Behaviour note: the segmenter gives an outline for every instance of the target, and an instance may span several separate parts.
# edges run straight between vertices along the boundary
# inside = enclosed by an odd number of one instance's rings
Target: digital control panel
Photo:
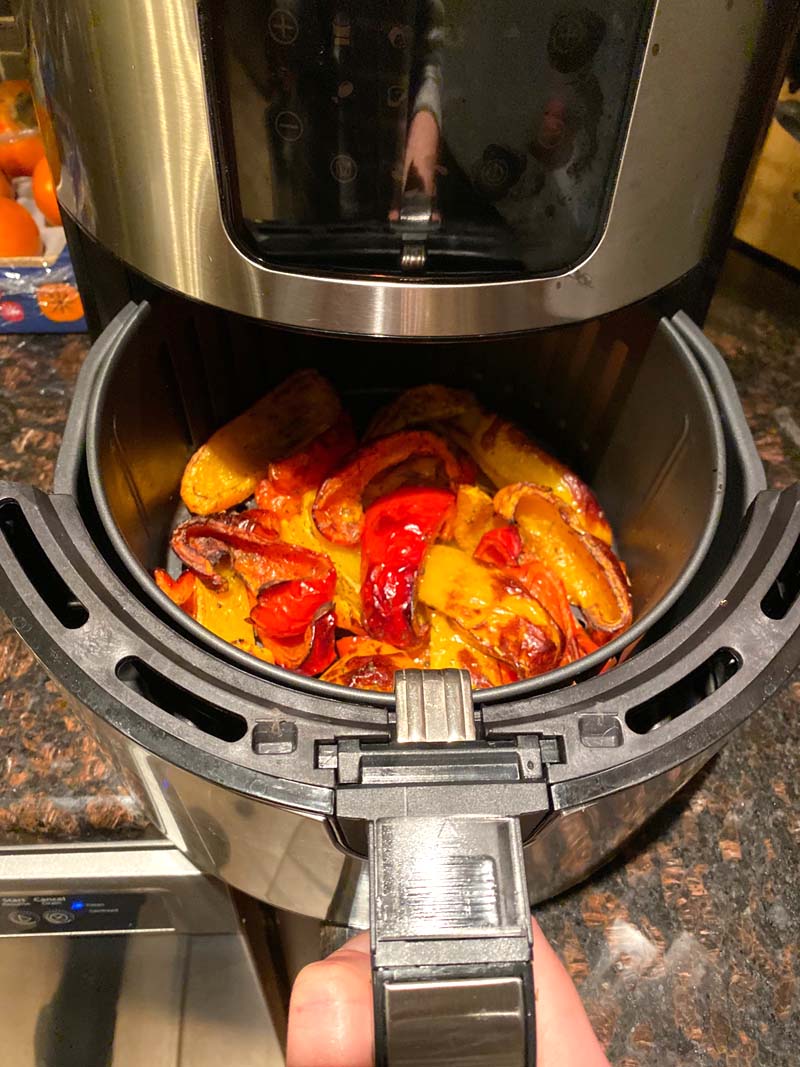
[[[0,937],[24,934],[76,934],[106,932],[123,932],[140,928],[140,912],[145,899],[143,893],[122,893],[51,895],[7,895],[0,898]]]

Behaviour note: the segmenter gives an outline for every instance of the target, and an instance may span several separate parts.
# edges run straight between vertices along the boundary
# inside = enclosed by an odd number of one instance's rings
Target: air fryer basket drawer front
[[[73,503],[32,490],[3,487],[0,495],[0,602],[14,625],[59,684],[124,736],[186,771],[238,792],[313,813],[332,815],[343,788],[343,754],[348,748],[359,758],[373,746],[391,746],[392,726],[386,708],[324,699],[254,677],[210,656],[145,607],[116,577],[86,538],[79,544],[80,525]],[[653,778],[719,745],[788,678],[800,655],[800,489],[794,487],[781,493],[762,493],[755,502],[742,541],[712,593],[686,620],[610,673],[562,689],[502,705],[477,705],[478,725],[485,744],[533,744],[554,811],[572,809]],[[258,754],[253,745],[255,727],[264,721],[292,724],[289,744]],[[357,783],[360,804],[367,804],[370,791],[379,797],[381,784]],[[130,663],[137,663],[139,684],[130,685]],[[235,729],[228,733],[226,716],[234,716]]]

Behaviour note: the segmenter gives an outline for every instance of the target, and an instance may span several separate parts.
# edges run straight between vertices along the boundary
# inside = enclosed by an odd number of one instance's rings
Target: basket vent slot
[[[61,625],[69,629],[78,629],[89,620],[89,612],[69,587],[50,559],[34,533],[20,505],[16,500],[11,499],[0,502],[0,530],[14,557],[36,592]]]
[[[190,724],[204,733],[226,742],[233,743],[243,738],[249,729],[245,719],[237,714],[206,700],[173,682],[136,657],[127,657],[116,666],[116,675],[127,687],[178,720]]]
[[[794,546],[776,579],[767,592],[761,602],[761,609],[765,616],[776,621],[784,619],[800,594],[800,539]]]
[[[626,717],[626,725],[637,734],[643,735],[679,717],[712,695],[734,677],[741,665],[740,657],[732,649],[724,648],[719,650],[683,678],[652,698],[628,710]]]

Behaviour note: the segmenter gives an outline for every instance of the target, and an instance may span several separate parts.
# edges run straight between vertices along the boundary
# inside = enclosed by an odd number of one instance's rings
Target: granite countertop
[[[788,1067],[797,1063],[800,888],[797,857],[800,844],[799,745],[793,729],[800,702],[800,681],[795,681],[749,721],[739,736],[630,843],[621,856],[585,884],[536,910],[542,926],[564,958],[616,1067]],[[0,844],[40,839],[63,840],[132,837],[146,832],[146,819],[101,749],[69,712],[62,698],[4,619],[0,623]],[[734,252],[730,257],[705,329],[729,360],[772,487],[783,487],[800,478],[800,289],[786,278]],[[48,487],[71,392],[88,343],[83,337],[0,337],[0,476]]]

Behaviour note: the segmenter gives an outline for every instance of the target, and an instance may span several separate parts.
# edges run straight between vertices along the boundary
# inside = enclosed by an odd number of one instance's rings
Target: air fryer
[[[702,318],[744,176],[798,11],[797,3],[594,0],[590,3],[319,2],[204,0],[77,0],[68,6],[20,0],[41,105],[54,119],[61,204],[96,340],[81,374],[50,496],[25,486],[1,487],[0,597],[15,626],[149,800],[158,826],[200,868],[275,906],[347,926],[371,925],[378,1064],[456,1063],[531,1064],[535,1061],[529,906],[585,878],[707,761],[795,667],[800,646],[799,488],[770,493],[727,369],[687,314]],[[345,689],[269,666],[218,640],[170,604],[148,576],[167,559],[169,530],[181,515],[178,484],[187,457],[215,428],[301,365],[329,375],[361,423],[402,388],[433,381],[467,388],[547,445],[591,483],[610,517],[631,576],[636,624],[602,653],[535,679],[473,694],[459,672],[403,672],[392,695]],[[438,129],[434,157],[420,153],[412,127]],[[597,673],[608,654],[619,664]]]

